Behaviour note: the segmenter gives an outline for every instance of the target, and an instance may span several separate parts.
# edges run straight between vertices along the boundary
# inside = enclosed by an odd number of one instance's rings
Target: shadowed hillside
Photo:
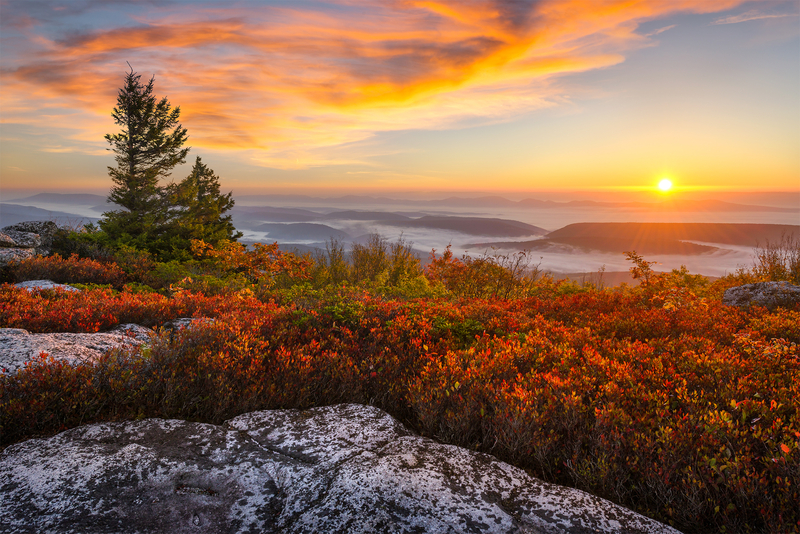
[[[574,223],[547,234],[544,239],[520,242],[477,243],[471,246],[480,247],[488,246],[534,250],[542,250],[557,245],[566,245],[585,250],[617,253],[632,250],[645,254],[663,254],[686,255],[707,253],[719,250],[714,244],[753,247],[767,243],[780,241],[783,236],[800,235],[800,226],[792,225],[717,223]]]
[[[800,234],[800,226],[764,224],[706,223],[575,223],[550,233],[546,238],[556,241],[578,238],[589,238],[606,237],[629,241],[634,244],[646,242],[693,241],[744,246],[755,246],[768,240],[772,241],[779,240],[783,235]]]

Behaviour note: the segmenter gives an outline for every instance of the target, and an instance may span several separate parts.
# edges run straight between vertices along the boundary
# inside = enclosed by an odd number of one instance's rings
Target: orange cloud
[[[136,20],[137,24],[98,29],[60,38],[45,36],[29,16],[15,19],[26,42],[6,53],[0,79],[5,122],[71,130],[73,138],[85,143],[85,151],[97,153],[104,134],[114,129],[109,115],[128,60],[145,77],[155,72],[157,92],[181,107],[184,125],[189,129],[191,146],[242,151],[260,165],[288,168],[358,161],[338,158],[329,148],[365,140],[377,132],[418,128],[447,128],[469,120],[497,121],[562,102],[561,89],[552,82],[556,76],[605,67],[623,61],[627,52],[650,44],[649,38],[636,32],[640,23],[679,12],[719,12],[742,4],[745,0],[554,0],[534,2],[519,0],[444,0],[340,1],[320,7],[265,6],[257,2],[215,11],[169,3]]]

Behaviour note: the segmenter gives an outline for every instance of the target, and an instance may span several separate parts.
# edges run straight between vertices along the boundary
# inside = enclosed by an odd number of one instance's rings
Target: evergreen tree
[[[117,104],[112,113],[115,123],[123,127],[121,133],[105,135],[115,154],[116,168],[108,167],[114,185],[107,200],[121,206],[124,210],[106,212],[99,224],[104,233],[115,243],[146,249],[163,231],[169,215],[163,188],[159,186],[159,180],[168,176],[175,166],[184,162],[190,148],[182,148],[187,139],[187,130],[179,125],[180,107],[172,108],[166,97],[158,101],[153,93],[154,77],[144,86],[140,81],[141,76],[131,69],[118,93]]]
[[[181,259],[188,258],[192,238],[202,240],[215,247],[225,241],[234,241],[243,235],[236,230],[229,215],[225,215],[234,205],[231,192],[224,195],[220,194],[219,178],[214,171],[204,164],[198,156],[190,174],[179,183],[168,186],[167,190],[170,206],[170,221],[164,234],[157,246],[160,250],[160,256]]]

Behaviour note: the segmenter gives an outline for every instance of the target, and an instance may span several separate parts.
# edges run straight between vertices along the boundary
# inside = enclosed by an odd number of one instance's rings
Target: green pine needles
[[[191,240],[201,240],[215,247],[226,241],[236,240],[244,234],[235,230],[230,215],[222,215],[233,207],[234,201],[230,192],[225,195],[220,194],[219,178],[214,171],[204,164],[198,156],[190,174],[181,183],[169,185],[166,190],[170,204],[169,221],[161,248],[167,250],[173,251],[173,255],[178,255],[180,251],[186,255],[186,259],[190,258]]]
[[[141,76],[131,69],[118,93],[117,104],[112,113],[115,123],[122,127],[119,133],[104,136],[115,155],[116,167],[108,167],[113,184],[108,199],[122,209],[104,213],[99,225],[108,244],[114,248],[128,247],[153,253],[163,260],[190,258],[190,239],[201,239],[212,245],[237,239],[243,234],[236,232],[229,215],[224,214],[235,205],[230,194],[220,195],[219,177],[198,158],[190,175],[177,184],[161,185],[161,181],[169,177],[175,166],[185,163],[189,148],[184,146],[188,138],[187,130],[180,125],[180,107],[172,107],[167,98],[157,99],[154,93],[154,76],[145,84],[141,84]]]

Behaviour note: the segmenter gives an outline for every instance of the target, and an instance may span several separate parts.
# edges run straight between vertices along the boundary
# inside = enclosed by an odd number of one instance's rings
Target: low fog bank
[[[612,228],[601,223],[714,223],[716,231],[728,224],[792,225],[800,237],[800,204],[793,208],[707,201],[690,205],[698,209],[690,212],[673,204],[614,203],[612,198],[604,198],[603,202],[558,200],[509,200],[501,197],[465,198],[456,197],[416,200],[355,196],[327,199],[295,196],[238,198],[232,213],[234,225],[245,234],[241,241],[246,243],[278,241],[283,249],[314,253],[325,250],[326,242],[333,237],[348,248],[354,243],[366,243],[371,234],[379,234],[391,242],[403,238],[426,264],[433,249],[440,255],[449,244],[455,255],[510,254],[527,249],[531,265],[555,273],[598,273],[605,270],[607,280],[614,278],[610,273],[626,273],[631,266],[622,252],[634,242],[647,261],[656,261],[655,270],[668,271],[685,265],[692,273],[718,277],[752,265],[756,231],[747,238],[718,238],[722,243],[689,233],[675,233],[667,244],[633,240],[618,230],[609,230],[604,235],[578,234],[563,237],[566,227],[578,223],[594,223],[599,228]],[[50,193],[0,203],[0,227],[26,220],[56,220],[61,223],[91,222],[115,207],[102,195]],[[763,237],[773,240],[781,228],[773,227]],[[559,241],[549,233],[562,236]]]
[[[348,247],[352,242],[365,244],[370,233],[378,233],[391,242],[401,238],[411,245],[423,263],[428,263],[432,249],[439,257],[448,245],[457,257],[467,254],[473,257],[498,254],[507,255],[522,251],[525,247],[496,247],[488,246],[478,247],[468,242],[475,237],[458,232],[426,229],[399,229],[378,224],[349,226],[339,225],[340,230],[352,232],[353,238],[340,240]],[[556,245],[543,250],[526,250],[531,265],[539,264],[539,269],[555,273],[595,273],[601,270],[627,272],[631,265],[622,252],[608,252],[588,251],[568,245]],[[657,262],[653,270],[668,271],[685,265],[691,273],[717,277],[732,273],[741,267],[751,267],[754,249],[750,247],[707,243],[697,243],[711,247],[716,251],[710,253],[687,255],[645,255],[646,260]],[[279,242],[286,251],[296,248],[301,252],[318,250],[325,251],[325,241]],[[267,232],[244,231],[243,243],[274,241]]]

